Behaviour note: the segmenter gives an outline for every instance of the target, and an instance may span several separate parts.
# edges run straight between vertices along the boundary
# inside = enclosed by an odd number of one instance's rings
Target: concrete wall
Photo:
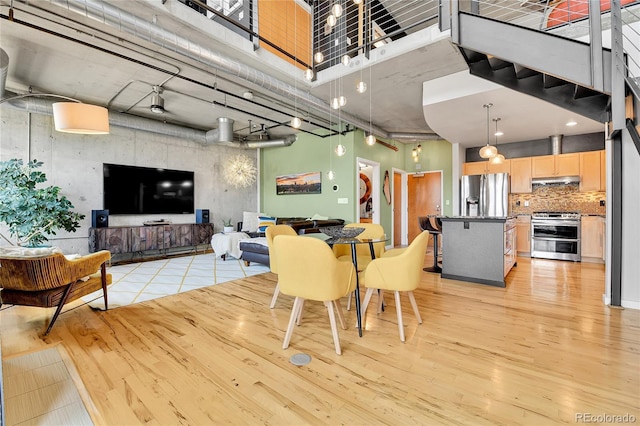
[[[621,295],[621,303],[623,307],[640,309],[640,262],[638,262],[638,246],[640,239],[640,222],[639,218],[640,206],[640,157],[628,132],[625,129],[622,133],[622,186],[622,221],[623,227],[622,238],[621,280],[622,284]]]
[[[244,189],[237,189],[226,183],[223,177],[223,165],[231,156],[242,153],[255,161],[257,151],[215,146],[204,146],[199,143],[158,134],[111,126],[111,134],[94,136],[66,134],[54,131],[52,117],[24,112],[3,105],[0,109],[0,162],[16,157],[26,161],[34,159],[44,162],[42,169],[47,175],[47,184],[60,186],[64,195],[74,204],[76,211],[85,215],[81,227],[74,233],[60,232],[48,239],[52,245],[60,247],[65,254],[77,253],[84,254],[88,253],[88,230],[91,225],[91,209],[103,209],[103,180],[102,163],[108,163],[195,171],[195,209],[210,209],[212,222],[217,233],[222,230],[222,220],[229,217],[235,222],[242,220],[242,210],[255,210],[257,203],[257,184]],[[177,214],[171,215],[110,215],[109,226],[130,225],[139,225],[148,220],[166,219],[174,223],[195,223],[195,214]],[[0,226],[0,232],[6,235],[6,229]],[[0,246],[8,243],[0,240]]]

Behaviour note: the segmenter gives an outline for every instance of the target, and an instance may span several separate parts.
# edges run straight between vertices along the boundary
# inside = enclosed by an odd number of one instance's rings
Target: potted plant
[[[62,229],[69,232],[75,232],[80,226],[80,222],[85,216],[73,211],[74,206],[65,196],[60,194],[61,188],[57,186],[36,187],[47,180],[45,173],[37,170],[43,163],[34,159],[26,164],[20,159],[13,159],[6,161],[0,162],[0,223],[6,224],[12,241],[0,232],[0,236],[12,245],[33,246],[40,245],[48,240],[46,235],[55,235],[55,230]]]
[[[223,222],[223,233],[230,233],[234,231],[234,227],[233,227],[231,219],[230,218],[228,219],[224,219]]]

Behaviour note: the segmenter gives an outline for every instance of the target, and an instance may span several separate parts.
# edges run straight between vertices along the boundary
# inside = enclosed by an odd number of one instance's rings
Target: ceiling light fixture
[[[312,69],[309,68],[304,71],[304,76],[306,80],[310,81],[314,80],[313,79],[314,74]]]
[[[227,182],[237,188],[244,188],[249,186],[256,181],[256,174],[257,170],[250,158],[243,154],[238,154],[231,158],[224,166],[223,171],[225,179]]]
[[[498,131],[498,123],[501,119],[499,117],[492,120],[495,122],[495,139],[496,155],[490,158],[489,162],[491,163],[489,164],[495,165],[504,163],[505,159],[504,155],[500,154],[497,149],[498,144],[497,140],[497,136],[498,136],[502,133]]]
[[[152,94],[150,109],[152,113],[159,114],[163,114],[165,111],[164,104],[164,100],[161,96],[161,93],[163,93],[163,89],[159,86],[153,86],[152,91],[153,89],[153,96]]]
[[[322,63],[324,59],[324,56],[322,52],[319,51],[315,53],[314,58],[315,62],[318,63]]]
[[[356,85],[356,89],[358,93],[365,93],[367,89],[367,86],[365,82],[363,81],[359,81]]]
[[[351,58],[348,54],[344,54],[341,59],[341,63],[345,66],[348,66],[350,64]]]
[[[362,0],[353,0],[353,3],[357,5],[359,5],[364,1]]]
[[[497,150],[495,146],[490,145],[490,115],[489,111],[493,104],[489,103],[482,106],[487,109],[487,142],[486,146],[482,147],[479,152],[480,157],[485,159],[491,158],[497,154]]]
[[[343,10],[341,4],[337,3],[333,5],[332,10],[332,14],[337,18],[341,16],[342,16]]]
[[[337,21],[337,19],[335,15],[331,14],[327,17],[327,25],[329,25],[329,27],[333,27],[336,25]]]
[[[570,122],[569,120],[566,124],[566,126],[574,126],[578,124],[576,121],[572,120]]]
[[[28,93],[5,98],[0,100],[0,104],[9,101],[29,97],[49,97],[63,99],[71,102],[57,102],[52,104],[55,131],[79,134],[90,134],[94,135],[103,134],[109,134],[110,129],[108,112],[107,108],[95,105],[83,103],[76,99],[60,95],[44,93],[33,93]]]

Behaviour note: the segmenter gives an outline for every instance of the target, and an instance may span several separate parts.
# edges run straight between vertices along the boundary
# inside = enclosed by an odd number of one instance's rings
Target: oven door
[[[580,237],[580,223],[576,221],[552,220],[540,220],[534,219],[532,222],[532,238],[548,238],[572,240],[578,240]]]
[[[580,261],[580,244],[579,240],[566,240],[550,238],[532,238],[531,257],[553,259],[563,260]]]

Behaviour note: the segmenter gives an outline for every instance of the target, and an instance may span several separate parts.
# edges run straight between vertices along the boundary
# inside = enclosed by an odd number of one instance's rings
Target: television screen
[[[103,167],[104,185],[104,208],[109,210],[109,214],[173,214],[194,213],[194,172],[155,168],[137,167],[104,163]]]

